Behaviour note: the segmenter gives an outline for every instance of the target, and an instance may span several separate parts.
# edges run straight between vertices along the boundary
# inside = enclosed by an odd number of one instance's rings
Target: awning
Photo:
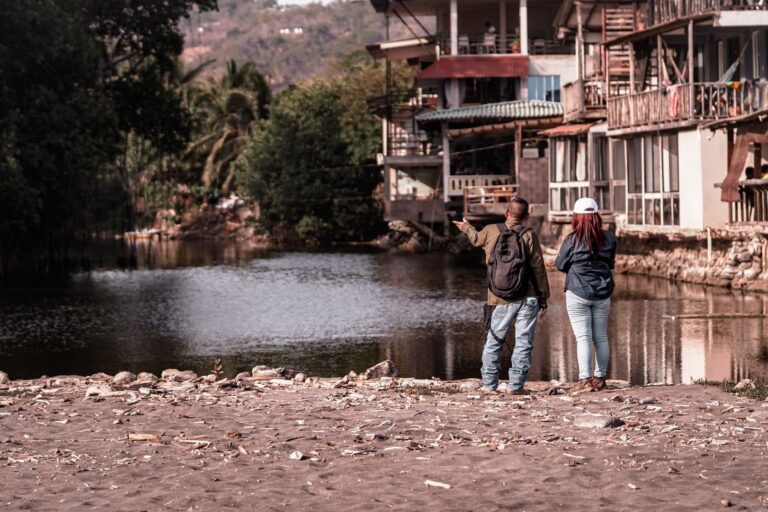
[[[563,107],[561,103],[538,100],[518,100],[512,101],[486,104],[452,109],[443,109],[421,114],[415,117],[416,121],[420,123],[441,122],[511,121],[521,119],[558,118],[562,119]]]
[[[585,124],[568,124],[559,126],[538,132],[538,135],[550,137],[567,137],[579,135],[587,133],[594,124],[595,123],[587,123]]]
[[[557,118],[534,119],[524,119],[503,123],[491,124],[487,124],[465,128],[448,129],[448,134],[449,138],[453,138],[477,135],[496,135],[514,132],[519,128],[528,129],[540,128],[546,126],[551,126],[562,122],[562,118],[556,117]]]
[[[747,123],[751,123],[755,121],[764,122],[768,116],[768,108],[766,108],[755,112],[727,118],[711,121],[703,124],[701,128],[708,128],[714,131],[714,130],[731,126],[736,126]]]
[[[425,37],[403,40],[382,42],[366,46],[367,51],[376,59],[401,60],[415,59],[419,58],[436,56],[436,46],[433,38]]]
[[[417,75],[417,79],[475,78],[528,77],[529,57],[525,55],[486,55],[480,56],[461,55],[442,57]]]

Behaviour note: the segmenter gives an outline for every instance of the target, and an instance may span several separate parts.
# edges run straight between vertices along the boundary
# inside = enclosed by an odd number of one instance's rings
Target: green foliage
[[[297,236],[311,243],[325,244],[329,242],[366,239],[375,233],[380,223],[380,208],[372,193],[380,181],[380,170],[375,166],[362,166],[352,155],[350,144],[345,138],[342,122],[345,112],[341,91],[333,83],[319,82],[300,88],[290,88],[277,96],[270,110],[270,116],[254,134],[238,164],[239,179],[249,193],[259,201],[261,212],[261,221],[267,230],[280,237],[289,238]]]
[[[109,227],[102,221],[117,222],[130,210],[128,180],[115,164],[126,145],[126,135],[132,133],[167,152],[184,146],[190,125],[177,92],[166,84],[184,42],[177,23],[193,8],[214,9],[216,0],[178,0],[171,2],[136,0],[129,3],[86,0],[33,0],[22,2],[5,0],[0,3],[3,14],[0,21],[0,144],[3,150],[0,159],[0,188],[3,202],[0,229],[0,272],[7,273],[23,257],[26,264],[48,272],[54,271],[55,262],[64,262],[74,241],[86,242],[92,232]]]

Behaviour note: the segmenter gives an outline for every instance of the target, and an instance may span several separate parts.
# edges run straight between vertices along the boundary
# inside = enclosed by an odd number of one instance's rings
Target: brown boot
[[[588,378],[586,379],[582,379],[575,384],[574,386],[570,388],[569,393],[570,395],[579,394],[585,392],[590,392],[595,391],[592,383],[592,379]]]
[[[606,378],[604,377],[592,377],[591,381],[592,387],[593,387],[595,391],[600,391],[606,388]]]

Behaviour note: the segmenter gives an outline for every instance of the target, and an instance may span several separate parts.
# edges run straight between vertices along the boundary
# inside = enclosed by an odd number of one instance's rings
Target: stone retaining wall
[[[617,235],[620,253],[617,258],[616,272],[641,274],[681,281],[706,284],[743,290],[768,292],[767,237],[765,233],[757,230],[743,231],[718,230],[711,233],[712,250],[708,252],[707,232],[685,233],[648,233],[620,230]]]

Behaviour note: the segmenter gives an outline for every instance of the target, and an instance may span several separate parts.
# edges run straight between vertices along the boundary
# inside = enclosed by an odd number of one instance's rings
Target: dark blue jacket
[[[617,245],[614,236],[609,231],[604,230],[605,240],[603,245],[598,251],[592,252],[588,246],[581,242],[577,242],[573,234],[567,236],[559,252],[556,262],[556,266],[559,271],[567,273],[565,284],[565,289],[586,300],[602,300],[610,297],[614,288],[612,273],[614,267]]]

